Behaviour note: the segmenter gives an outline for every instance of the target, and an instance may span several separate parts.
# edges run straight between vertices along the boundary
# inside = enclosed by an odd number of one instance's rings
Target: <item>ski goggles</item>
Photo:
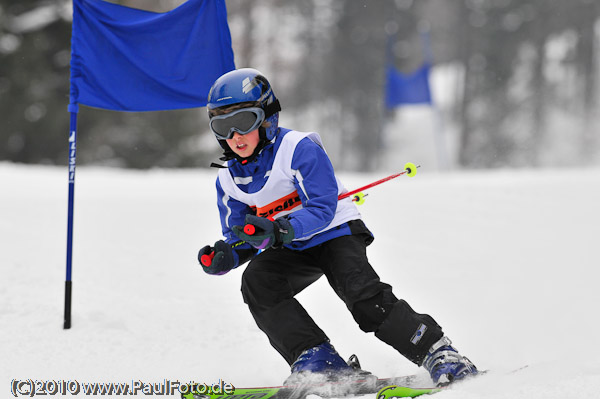
[[[217,139],[222,140],[233,138],[235,132],[244,135],[256,130],[263,122],[265,118],[265,114],[263,109],[256,107],[244,108],[222,115],[217,115],[210,118],[210,127]]]

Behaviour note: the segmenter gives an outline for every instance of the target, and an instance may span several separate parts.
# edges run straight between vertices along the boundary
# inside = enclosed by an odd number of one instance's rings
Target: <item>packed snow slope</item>
[[[62,330],[66,250],[67,168],[0,164],[0,396],[9,398],[12,379],[75,380],[82,382],[161,382],[165,379],[212,383],[221,379],[238,387],[279,385],[288,375],[288,368],[253,322],[239,291],[243,267],[224,276],[207,276],[196,263],[197,249],[221,238],[212,170],[132,171],[81,167],[77,170],[73,278],[73,329]],[[360,213],[377,238],[368,251],[371,262],[383,280],[393,285],[396,296],[406,299],[417,311],[431,314],[442,326],[457,348],[481,369],[491,370],[489,374],[436,395],[438,399],[461,398],[600,398],[600,292],[600,169],[546,170],[512,170],[437,174],[423,166],[415,178],[404,176],[371,189]],[[344,306],[322,278],[298,296],[344,358],[356,352],[364,368],[381,377],[418,373],[426,380],[426,374],[372,335],[361,332]],[[386,175],[340,175],[348,190],[356,188]],[[530,367],[510,375],[506,373],[525,365]]]

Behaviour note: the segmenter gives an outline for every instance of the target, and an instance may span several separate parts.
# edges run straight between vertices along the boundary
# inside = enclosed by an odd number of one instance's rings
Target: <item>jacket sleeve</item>
[[[232,245],[235,262],[235,268],[245,263],[255,256],[258,251],[249,244],[242,241],[233,233],[231,227],[235,225],[244,225],[246,214],[253,213],[252,209],[247,205],[228,196],[221,187],[218,177],[216,182],[218,205],[223,235],[225,238],[225,242]]]
[[[338,187],[333,167],[329,158],[323,148],[309,138],[305,138],[297,144],[292,160],[292,172],[294,176],[294,183],[303,204],[303,208],[290,214],[288,218],[294,230],[295,238],[301,238],[309,236],[328,226],[334,218],[337,207]]]

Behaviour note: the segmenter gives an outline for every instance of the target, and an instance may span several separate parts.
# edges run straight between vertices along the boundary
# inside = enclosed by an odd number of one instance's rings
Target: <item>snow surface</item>
[[[221,238],[214,191],[214,170],[133,171],[80,167],[77,171],[73,283],[73,329],[62,330],[66,248],[67,172],[65,167],[29,166],[0,163],[0,344],[0,397],[9,397],[11,379],[77,380],[81,382],[161,382],[165,379],[213,383],[221,379],[238,387],[279,385],[288,374],[288,368],[255,325],[239,294],[241,269],[220,277],[206,275],[196,263],[197,249]],[[435,395],[438,399],[463,398],[600,398],[599,292],[600,260],[600,169],[488,171],[438,174],[421,167],[416,178],[401,177],[372,189],[360,212],[377,239],[369,249],[369,258],[383,280],[392,284],[396,295],[407,300],[419,312],[433,315],[459,350],[490,374]],[[357,353],[364,368],[381,377],[418,373],[426,380],[426,374],[373,336],[362,332],[323,278],[298,296],[344,357]],[[379,175],[342,174],[342,179],[349,190],[384,176]],[[507,372],[525,365],[530,367],[513,374]]]

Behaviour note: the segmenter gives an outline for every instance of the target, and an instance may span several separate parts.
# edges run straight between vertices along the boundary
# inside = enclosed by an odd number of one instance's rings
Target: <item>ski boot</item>
[[[348,363],[343,360],[328,340],[319,345],[305,350],[291,366],[291,375],[285,380],[284,385],[295,385],[318,384],[332,382],[348,382],[358,380],[377,380],[370,372],[362,370],[356,356],[353,354]]]
[[[425,369],[429,372],[433,382],[439,386],[447,385],[453,382],[464,378],[468,376],[476,375],[478,371],[474,364],[467,358],[459,354],[457,350],[451,346],[451,340],[445,336],[431,346],[422,364]]]

